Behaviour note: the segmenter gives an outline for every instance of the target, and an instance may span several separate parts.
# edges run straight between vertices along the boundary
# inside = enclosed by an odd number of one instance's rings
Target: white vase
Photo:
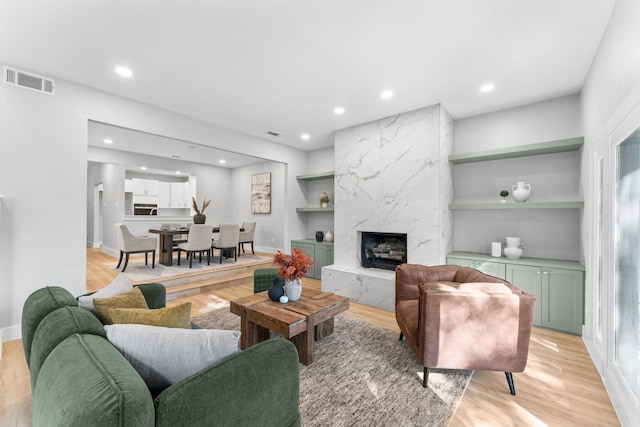
[[[516,247],[505,247],[504,250],[505,257],[511,259],[519,259],[524,251],[520,248]]]
[[[512,195],[513,199],[517,202],[526,202],[529,198],[531,189],[531,185],[521,181],[512,186]]]
[[[291,301],[295,301],[299,299],[301,295],[302,291],[302,287],[301,278],[299,278],[292,280],[285,280],[285,288],[286,294],[290,302]]]
[[[504,249],[504,253],[507,258],[513,259],[517,259],[521,257],[525,248],[521,242],[519,237],[506,237],[506,246]]]
[[[517,248],[521,244],[520,239],[519,237],[506,237],[506,246],[509,247]]]
[[[325,235],[325,241],[329,242],[333,242],[334,238],[334,237],[330,229]]]

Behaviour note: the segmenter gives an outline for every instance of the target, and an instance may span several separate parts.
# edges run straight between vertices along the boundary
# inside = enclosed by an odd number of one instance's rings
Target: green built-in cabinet
[[[313,258],[314,262],[310,270],[304,275],[307,277],[317,279],[321,279],[321,267],[333,264],[333,242],[318,242],[313,239],[301,239],[297,240],[291,240],[291,248],[297,248],[302,250]]]
[[[537,297],[534,325],[555,330],[581,335],[584,318],[584,266],[578,262],[537,258],[523,258],[517,259],[495,258],[485,254],[466,252],[452,252],[447,257],[447,263],[471,267],[483,272],[506,280],[525,291]]]

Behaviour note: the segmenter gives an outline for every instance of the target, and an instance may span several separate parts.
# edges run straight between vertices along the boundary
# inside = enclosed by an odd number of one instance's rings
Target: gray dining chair
[[[120,254],[119,255],[119,261],[116,269],[119,269],[124,255],[125,255],[125,262],[122,271],[123,273],[126,269],[129,261],[129,255],[133,253],[145,253],[145,265],[148,265],[148,255],[150,251],[152,254],[152,268],[155,268],[155,256],[157,245],[157,241],[155,237],[138,237],[132,234],[126,225],[121,223],[116,223],[115,226]]]
[[[227,253],[233,250],[234,256],[234,261],[237,261],[240,228],[238,224],[221,224],[220,227],[219,238],[212,241],[211,246],[212,251],[217,248],[220,252],[220,263],[222,263],[222,259],[225,252]]]
[[[208,265],[210,264],[211,250],[211,239],[213,231],[213,226],[205,224],[195,224],[190,227],[186,243],[181,243],[177,245],[178,255],[178,264],[180,266],[181,252],[186,252],[189,262],[189,268],[192,268],[192,264],[195,254],[199,254],[199,259],[202,263],[202,253],[206,251]]]
[[[254,236],[255,232],[256,222],[244,222],[241,228],[244,231],[240,231],[239,235],[238,254],[240,256],[240,247],[242,247],[242,252],[245,253],[244,243],[251,243],[251,248],[252,254],[255,254],[254,249]]]

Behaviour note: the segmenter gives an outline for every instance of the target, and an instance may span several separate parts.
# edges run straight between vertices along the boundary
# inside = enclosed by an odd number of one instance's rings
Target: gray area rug
[[[133,282],[154,280],[159,279],[164,279],[179,275],[196,273],[226,268],[230,266],[235,266],[253,263],[272,259],[272,257],[250,254],[248,254],[242,254],[235,262],[233,258],[223,258],[223,262],[219,264],[219,258],[217,255],[210,260],[210,264],[207,264],[206,255],[203,258],[202,264],[197,257],[192,264],[192,268],[189,268],[189,262],[184,259],[184,254],[182,257],[180,266],[177,265],[177,259],[175,256],[173,266],[165,266],[156,261],[155,268],[152,268],[151,259],[145,266],[144,256],[131,257],[124,274]],[[104,264],[109,267],[115,269],[118,263],[110,261]],[[119,269],[121,270],[124,264],[124,259]]]
[[[400,343],[398,333],[340,314],[335,320],[335,331],[333,335],[315,343],[314,362],[308,366],[301,365],[300,394],[300,409],[304,426],[446,426],[471,377],[472,370],[430,370],[428,388],[422,388],[422,367],[405,340]],[[240,318],[225,308],[193,318],[194,322],[205,328],[239,330]]]

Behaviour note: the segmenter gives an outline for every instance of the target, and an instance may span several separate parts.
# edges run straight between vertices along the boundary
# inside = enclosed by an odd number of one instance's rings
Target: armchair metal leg
[[[156,250],[152,251],[152,268],[155,268],[155,261],[156,251],[154,251]]]
[[[120,252],[119,261],[117,266],[116,269],[119,269],[122,262],[123,256],[123,251],[121,250]]]
[[[511,395],[516,395],[514,383],[512,373],[510,372],[505,372],[506,377],[509,387]]]
[[[426,388],[427,388],[428,378],[429,372],[427,367],[423,367],[423,387]]]
[[[403,337],[403,332],[400,332],[399,341],[402,341],[404,336]]]

